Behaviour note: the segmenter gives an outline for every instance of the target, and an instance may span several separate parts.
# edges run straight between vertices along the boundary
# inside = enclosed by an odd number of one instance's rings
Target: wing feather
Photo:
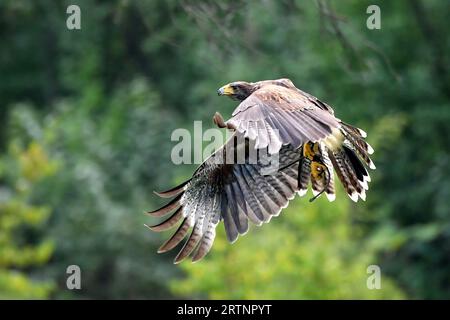
[[[299,158],[300,150],[295,150],[290,146],[283,146],[280,150],[279,161],[283,171],[268,175],[261,174],[267,159],[258,159],[257,163],[248,163],[249,157],[244,164],[217,164],[214,157],[209,158],[196,170],[192,178],[168,205],[156,211],[158,215],[169,212],[169,207],[176,210],[168,219],[150,228],[155,231],[163,231],[175,226],[176,222],[182,221],[173,235],[160,248],[157,252],[165,252],[174,248],[187,237],[186,241],[175,258],[174,262],[179,263],[191,255],[192,261],[197,261],[203,258],[211,249],[216,233],[216,228],[219,222],[223,219],[227,239],[231,242],[235,242],[239,235],[245,234],[249,227],[249,220],[256,225],[261,225],[280,213],[281,209],[287,205],[289,200],[293,198],[297,189],[295,184],[297,172],[296,165],[290,162]],[[215,152],[224,159],[224,151],[230,152],[230,148],[224,147]],[[226,144],[235,143],[231,138]],[[261,153],[263,158],[265,153]]]

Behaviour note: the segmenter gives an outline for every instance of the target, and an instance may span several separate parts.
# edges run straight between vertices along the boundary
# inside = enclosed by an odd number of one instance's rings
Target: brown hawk
[[[151,216],[159,217],[174,212],[162,222],[149,228],[154,231],[164,231],[181,222],[173,236],[161,246],[158,252],[165,252],[177,246],[184,238],[188,237],[175,259],[177,264],[190,255],[194,262],[203,258],[211,249],[215,236],[216,225],[223,220],[228,240],[233,243],[239,235],[247,232],[250,221],[258,226],[276,216],[287,206],[297,193],[301,196],[305,195],[310,181],[314,197],[310,201],[325,193],[329,201],[335,200],[334,170],[349,197],[356,202],[359,198],[365,200],[370,180],[367,168],[376,169],[369,156],[374,151],[365,140],[367,134],[360,129],[343,122],[334,116],[334,111],[329,105],[295,87],[288,78],[251,83],[240,81],[231,83],[220,88],[217,93],[241,102],[227,122],[217,112],[213,119],[218,126],[232,130],[234,135],[223,146],[201,164],[190,179],[172,189],[156,194],[163,198],[174,197],[168,204],[157,210],[148,212]],[[267,170],[267,165],[276,156],[276,169]],[[241,161],[236,161],[238,153],[242,155]]]

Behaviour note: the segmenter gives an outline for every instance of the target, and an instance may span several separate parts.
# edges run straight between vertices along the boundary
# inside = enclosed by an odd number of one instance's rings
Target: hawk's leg
[[[330,184],[331,174],[328,168],[324,162],[323,159],[322,155],[316,154],[313,156],[313,160],[311,164],[311,168],[312,174],[314,174],[314,170],[317,176],[324,179],[325,180],[325,184],[323,188],[319,193],[309,200],[311,202],[318,198],[323,192],[325,192],[329,185]]]
[[[222,116],[219,112],[216,112],[214,116],[213,117],[213,122],[220,128],[227,128],[231,130],[236,130],[236,127],[230,123],[226,122]]]

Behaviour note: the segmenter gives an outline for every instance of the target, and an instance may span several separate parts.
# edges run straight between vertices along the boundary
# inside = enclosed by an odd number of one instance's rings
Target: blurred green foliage
[[[54,287],[54,283],[50,280],[41,280],[38,274],[29,275],[28,270],[37,269],[48,263],[54,249],[54,242],[43,233],[42,227],[50,213],[50,208],[46,206],[37,206],[30,203],[31,199],[32,188],[39,186],[39,181],[54,173],[56,169],[56,163],[48,159],[48,157],[40,144],[32,143],[24,149],[18,145],[13,143],[9,148],[8,153],[0,159],[0,178],[4,183],[0,190],[0,299],[13,298],[17,299],[36,298],[47,298]]]
[[[446,31],[450,8],[445,1],[246,1],[223,2],[183,0],[97,1],[8,0],[0,2],[0,34],[5,47],[0,52],[0,297],[39,298],[287,298],[291,299],[342,298],[450,298],[450,165],[450,115],[449,38]],[[351,204],[340,189],[335,203],[297,199],[268,225],[253,229],[231,246],[226,242],[221,224],[213,250],[201,263],[172,266],[173,254],[157,255],[155,250],[167,235],[149,233],[142,224],[154,222],[141,213],[162,203],[151,193],[186,179],[196,167],[192,165],[175,166],[170,162],[171,132],[178,127],[193,129],[193,120],[203,120],[203,129],[212,126],[211,117],[216,110],[229,117],[236,104],[214,94],[219,86],[235,80],[253,81],[289,77],[297,86],[331,104],[339,118],[365,129],[376,151],[374,159],[377,166],[366,203]],[[77,3],[82,10],[81,30],[68,31],[65,24],[67,5]],[[82,291],[66,290],[66,268],[75,263],[82,269]],[[367,269],[372,263],[382,268],[382,290],[367,290]],[[366,8],[373,3],[381,8],[381,30],[366,29]]]
[[[333,299],[399,299],[405,296],[389,279],[383,279],[382,290],[368,290],[366,284],[368,276],[367,267],[377,262],[374,252],[364,240],[359,226],[349,223],[350,215],[349,203],[346,198],[341,198],[331,204],[325,198],[312,203],[294,203],[282,212],[281,217],[272,219],[270,227],[254,228],[242,239],[232,246],[228,245],[223,231],[215,242],[214,250],[204,262],[193,264],[182,264],[183,269],[191,276],[181,281],[174,281],[170,284],[174,292],[188,296],[194,293],[207,293],[209,297],[216,299]]]

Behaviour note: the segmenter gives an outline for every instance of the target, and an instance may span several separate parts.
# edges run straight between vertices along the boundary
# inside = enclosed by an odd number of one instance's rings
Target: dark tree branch
[[[135,6],[131,5],[128,9],[126,19],[124,25],[124,38],[126,49],[128,54],[140,69],[145,76],[150,79],[153,79],[153,73],[152,67],[147,58],[141,47],[142,44],[146,36],[148,36],[149,31],[143,21],[141,14]]]
[[[428,14],[421,1],[417,0],[411,0],[409,3],[414,14],[418,25],[432,53],[433,57],[432,71],[434,76],[438,81],[441,90],[444,95],[450,98],[450,83],[448,67],[445,58],[445,50],[443,46],[443,42],[429,19]]]
[[[359,62],[366,67],[366,62],[361,56],[354,45],[348,39],[343,32],[339,24],[340,22],[345,21],[345,19],[332,10],[330,6],[326,1],[318,0],[319,12],[322,18],[326,18],[329,22],[332,29],[332,32],[336,37],[343,50],[349,55],[348,61],[350,66],[354,65]]]
[[[351,42],[341,29],[340,23],[347,22],[347,19],[333,11],[328,2],[321,0],[317,0],[317,3],[321,20],[327,20],[331,26],[332,30],[330,30],[336,37],[344,51],[350,56],[346,58],[349,62],[349,66],[353,66],[359,62],[362,66],[367,67],[367,62],[361,54],[357,47]],[[397,82],[401,81],[401,78],[394,69],[387,55],[374,43],[366,39],[362,39],[361,42],[368,48],[377,54],[382,60],[386,66],[390,74],[394,77]],[[350,69],[346,66],[344,66],[345,69]],[[322,22],[321,29],[324,28]]]

